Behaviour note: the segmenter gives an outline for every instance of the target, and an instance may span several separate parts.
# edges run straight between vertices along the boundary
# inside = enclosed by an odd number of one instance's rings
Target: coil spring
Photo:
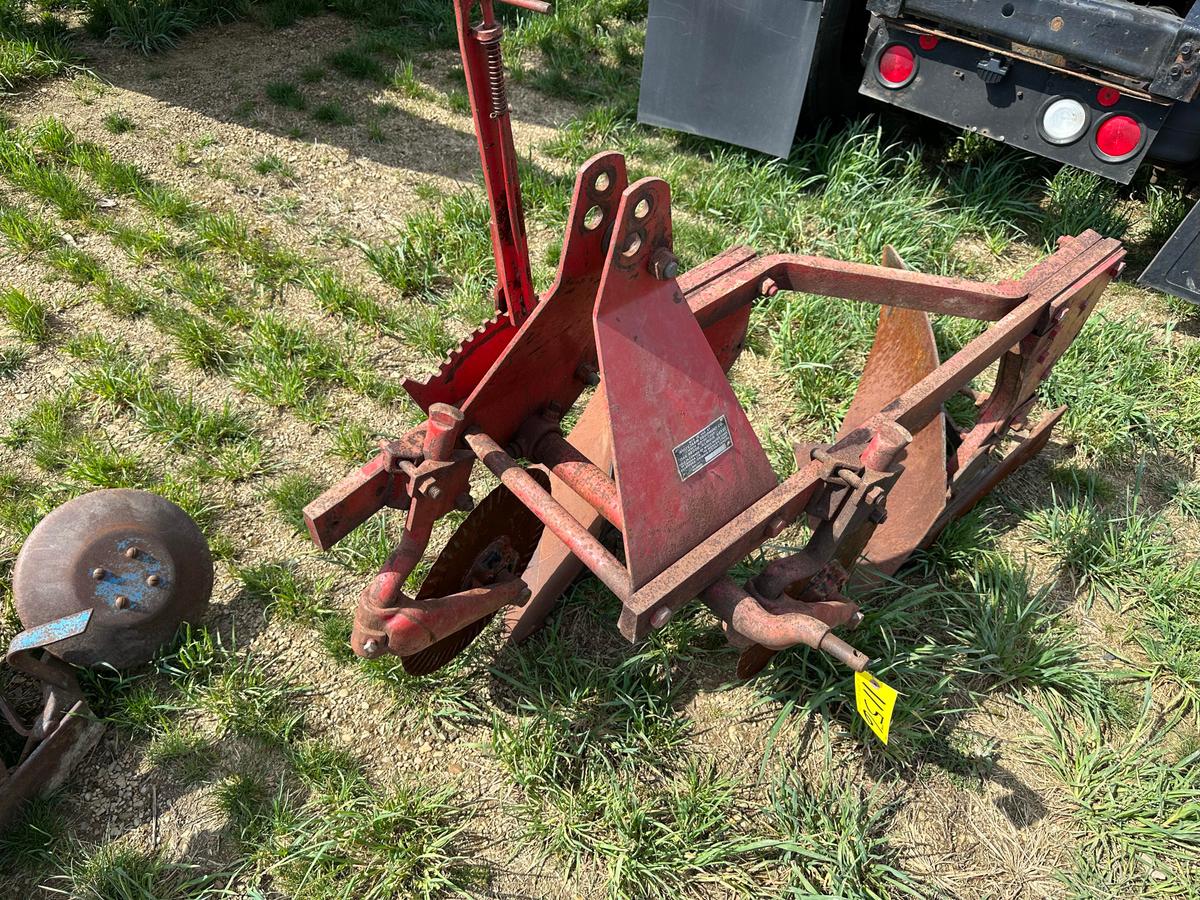
[[[503,64],[499,39],[484,43],[486,56],[487,72],[491,105],[490,117],[494,119],[502,117],[508,113],[508,103],[506,93]]]

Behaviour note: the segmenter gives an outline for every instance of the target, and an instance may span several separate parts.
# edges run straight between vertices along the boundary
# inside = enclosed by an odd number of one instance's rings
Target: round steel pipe
[[[472,431],[465,434],[465,442],[481,461],[507,487],[623,602],[628,600],[632,592],[629,575],[625,567],[573,516],[544,489],[508,454],[489,436],[481,432]]]
[[[784,650],[802,643],[829,654],[856,671],[864,671],[870,659],[831,632],[830,625],[814,617],[800,612],[774,613],[767,610],[739,584],[726,576],[712,584],[701,593],[701,598],[717,616],[740,635],[771,650]]]
[[[547,467],[574,492],[596,510],[609,522],[620,530],[624,531],[624,523],[615,483],[608,475],[593,463],[560,433],[552,431],[543,436],[537,443],[534,452],[534,458]]]

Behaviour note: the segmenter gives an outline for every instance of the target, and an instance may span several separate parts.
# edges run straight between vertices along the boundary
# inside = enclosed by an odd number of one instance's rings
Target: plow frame
[[[858,607],[840,593],[860,560],[889,573],[1046,444],[1062,408],[1024,431],[1039,386],[1080,329],[1125,257],[1120,243],[1091,232],[1060,239],[1057,251],[1018,280],[984,283],[908,271],[890,248],[881,267],[735,246],[684,274],[673,251],[670,187],[657,177],[629,183],[623,156],[602,152],[584,163],[577,174],[556,279],[541,296],[533,296],[497,24],[490,0],[455,0],[460,48],[479,142],[497,269],[496,316],[465,340],[430,379],[404,385],[429,418],[309,504],[304,514],[314,544],[325,550],[384,507],[406,510],[403,535],[395,551],[360,599],[350,644],[363,657],[395,652],[409,661],[433,648],[463,647],[480,622],[506,606],[508,635],[519,640],[539,625],[570,581],[586,566],[623,604],[617,627],[629,641],[639,641],[693,598],[702,598],[743,653],[739,671],[749,675],[778,650],[801,643],[822,649],[859,671],[868,661],[831,631],[859,620]],[[797,446],[797,471],[780,483],[725,375],[743,350],[752,304],[781,290],[882,306],[875,348],[844,428],[831,444]],[[473,560],[457,560],[463,590],[413,600],[403,586],[425,554],[437,518],[473,507],[469,480],[476,460],[498,478],[510,498],[489,507],[533,514],[545,529],[527,562],[494,522],[464,545],[486,548]],[[813,528],[806,548],[772,562],[745,587],[728,578],[731,567],[801,520]],[[990,322],[990,326],[946,361],[939,360],[929,320],[930,313]],[[944,416],[944,403],[960,391],[977,396],[978,421],[960,431]],[[982,397],[969,390],[971,380],[996,365],[995,387]],[[569,435],[560,424],[582,397],[588,404]],[[599,538],[606,525],[620,533],[623,559]],[[886,503],[895,489],[898,514],[889,521]],[[997,451],[1010,435],[1018,444],[1003,455]]]

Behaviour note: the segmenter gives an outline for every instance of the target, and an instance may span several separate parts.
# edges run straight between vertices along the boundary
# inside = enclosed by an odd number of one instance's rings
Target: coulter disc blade
[[[197,623],[206,610],[213,586],[213,562],[205,538],[190,517],[178,506],[157,495],[142,490],[110,489],[86,493],[53,510],[33,529],[17,557],[12,584],[16,613],[28,630],[87,609],[94,610],[86,631],[53,644],[49,652],[73,665],[127,667],[144,664],[173,637],[182,622]]]
[[[485,497],[452,535],[426,576],[415,599],[423,600],[518,577],[528,564],[538,543],[543,526],[532,512],[501,484]],[[494,617],[493,613],[467,625],[416,654],[401,657],[404,670],[413,676],[429,674],[445,666],[474,640]],[[509,563],[496,572],[488,565],[494,552],[493,544],[500,538],[507,539]],[[529,472],[546,488],[549,484],[548,475],[532,467]]]

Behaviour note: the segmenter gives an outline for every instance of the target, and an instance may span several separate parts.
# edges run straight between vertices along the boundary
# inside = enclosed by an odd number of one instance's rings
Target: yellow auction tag
[[[855,672],[855,686],[857,712],[886,746],[888,740],[889,729],[897,695],[894,689],[880,681],[867,671]]]

